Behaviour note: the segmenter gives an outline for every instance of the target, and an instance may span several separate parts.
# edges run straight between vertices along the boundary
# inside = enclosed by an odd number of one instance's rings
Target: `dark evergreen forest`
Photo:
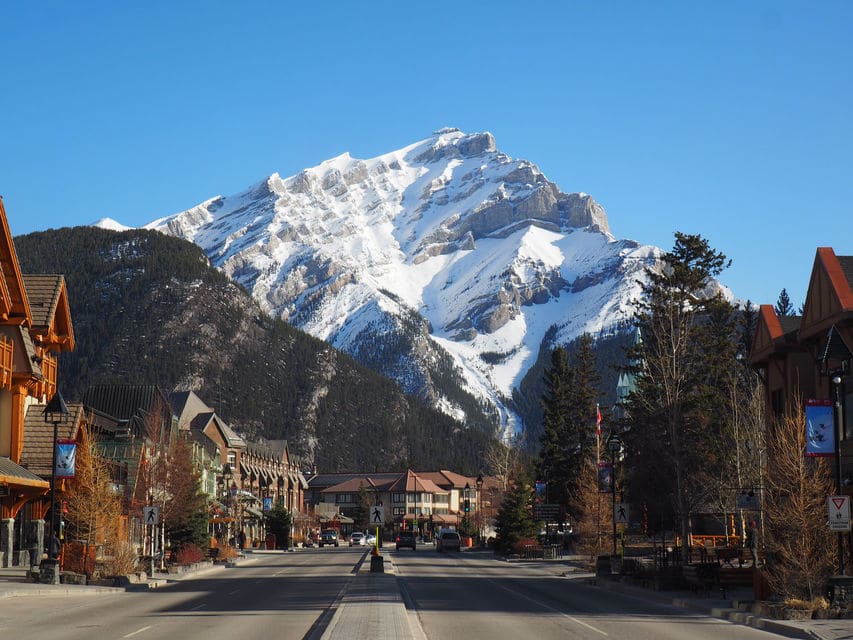
[[[249,438],[287,439],[293,452],[304,457],[305,463],[327,472],[417,469],[449,469],[473,475],[482,470],[483,453],[495,437],[488,415],[464,425],[426,406],[420,399],[405,395],[398,386],[325,343],[265,314],[244,290],[216,270],[196,245],[155,232],[142,230],[118,232],[91,227],[73,227],[15,237],[16,250],[24,273],[62,273],[66,277],[77,348],[60,359],[59,386],[67,401],[77,400],[91,384],[156,384],[167,390],[193,390],[238,431]]]

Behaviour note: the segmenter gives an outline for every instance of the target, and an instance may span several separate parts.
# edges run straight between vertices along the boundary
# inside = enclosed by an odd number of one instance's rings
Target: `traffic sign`
[[[384,510],[381,504],[371,507],[370,512],[370,516],[369,520],[371,525],[384,525]]]
[[[841,495],[839,496],[830,496],[828,499],[829,523],[829,527],[831,531],[844,532],[851,532],[850,507],[849,495]]]
[[[629,508],[627,503],[616,503],[614,506],[614,524],[628,524],[629,518]]]
[[[159,524],[159,506],[143,506],[143,525],[155,525]]]

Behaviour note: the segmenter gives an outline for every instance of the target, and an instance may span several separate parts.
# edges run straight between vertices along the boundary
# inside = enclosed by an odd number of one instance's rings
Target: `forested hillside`
[[[16,250],[24,273],[62,273],[66,276],[77,348],[60,359],[60,389],[67,400],[77,400],[88,385],[108,383],[158,384],[165,389],[193,390],[218,411],[234,429],[250,438],[287,438],[293,451],[323,471],[343,471],[415,468],[449,468],[465,473],[478,473],[483,450],[494,437],[485,418],[479,427],[464,426],[445,415],[425,407],[419,399],[405,396],[396,384],[363,367],[330,346],[264,314],[245,291],[210,266],[202,250],[191,243],[150,231],[117,232],[91,227],[73,227],[15,237]]]

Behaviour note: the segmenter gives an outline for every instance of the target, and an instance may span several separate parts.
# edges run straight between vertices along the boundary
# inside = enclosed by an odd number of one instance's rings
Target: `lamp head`
[[[70,413],[66,404],[59,390],[57,389],[50,401],[46,406],[44,410],[45,422],[62,422]]]

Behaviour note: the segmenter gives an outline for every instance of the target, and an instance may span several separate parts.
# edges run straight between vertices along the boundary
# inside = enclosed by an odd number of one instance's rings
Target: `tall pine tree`
[[[783,317],[792,316],[794,310],[793,305],[785,288],[783,288],[780,293],[777,302],[775,306],[775,310],[778,316]]]
[[[576,520],[584,517],[583,482],[585,464],[596,456],[595,426],[596,422],[596,406],[599,396],[598,386],[600,381],[591,337],[586,333],[580,338],[576,352],[570,363],[567,353],[562,347],[556,348],[552,354],[551,367],[545,373],[546,392],[543,398],[543,434],[541,442],[539,471],[542,479],[548,483],[548,500],[560,505],[568,518]]]
[[[734,315],[730,306],[719,293],[711,293],[710,282],[730,264],[725,256],[711,248],[705,238],[676,232],[674,248],[663,257],[662,269],[647,271],[649,283],[644,286],[644,299],[638,303],[638,322],[643,338],[631,354],[637,389],[628,397],[626,435],[631,496],[634,500],[648,502],[651,525],[675,525],[684,541],[688,539],[691,514],[708,499],[708,483],[717,477],[716,466],[719,462],[715,438],[720,429],[718,412],[725,402],[718,397],[725,393],[719,385],[725,368],[733,363],[734,351],[727,343],[733,333]]]

